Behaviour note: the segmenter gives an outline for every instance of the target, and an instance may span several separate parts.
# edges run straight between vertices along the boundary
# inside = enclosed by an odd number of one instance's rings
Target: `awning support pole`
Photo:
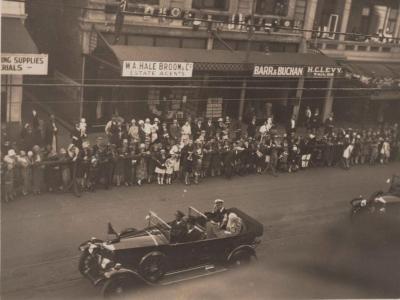
[[[82,65],[81,76],[81,84],[80,91],[79,110],[79,120],[83,118],[83,111],[84,93],[84,87],[85,77],[86,59],[86,55],[83,55]]]
[[[293,111],[292,113],[295,117],[297,122],[299,115],[301,103],[303,93],[304,83],[305,80],[304,77],[300,77],[298,81],[296,93],[296,102],[294,106],[293,107]]]
[[[322,120],[324,123],[327,118],[328,118],[332,111],[333,104],[332,87],[333,89],[334,78],[330,78],[328,82],[328,90],[327,90],[324,102],[323,112],[322,116]]]
[[[240,97],[239,110],[238,117],[239,121],[242,121],[243,117],[244,106],[245,102],[246,94],[247,82],[246,78],[244,78],[242,83],[242,87]]]

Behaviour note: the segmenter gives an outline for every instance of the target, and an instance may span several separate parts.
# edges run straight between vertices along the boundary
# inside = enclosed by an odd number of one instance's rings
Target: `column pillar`
[[[16,86],[11,86],[7,87],[7,122],[17,123],[21,123],[22,101],[23,94],[22,91],[23,75],[8,75],[8,84],[16,84]]]
[[[342,16],[341,21],[340,32],[342,33],[346,33],[351,10],[352,2],[352,0],[345,0]],[[346,36],[341,34],[340,36],[339,34],[339,39],[340,41],[344,41]]]
[[[399,5],[397,9],[397,17],[396,22],[395,31],[393,36],[396,38],[400,38],[400,2]]]
[[[243,117],[244,107],[246,95],[247,81],[246,79],[243,79],[241,92],[240,97],[239,109],[238,116],[239,121],[242,121]]]
[[[314,28],[314,24],[315,18],[318,2],[318,0],[307,0],[307,5],[304,20],[304,24],[303,29],[306,30],[311,30]],[[310,32],[304,32],[304,36],[306,39],[310,39],[312,35],[312,33]]]
[[[301,103],[303,92],[304,84],[305,80],[304,77],[300,77],[298,81],[296,93],[296,102],[294,106],[293,105],[293,110],[292,114],[296,116],[296,122],[299,118],[299,116]]]
[[[323,111],[322,116],[322,121],[325,122],[325,121],[329,116],[332,111],[333,103],[333,98],[332,91],[334,80],[334,78],[330,78],[328,82],[327,89],[328,87],[324,101]]]

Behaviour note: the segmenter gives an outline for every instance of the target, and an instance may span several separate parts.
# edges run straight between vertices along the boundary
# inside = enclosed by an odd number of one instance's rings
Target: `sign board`
[[[255,65],[253,71],[253,77],[302,77],[302,76],[315,78],[320,77],[325,78],[329,78],[334,77],[343,73],[343,68],[335,66],[329,67],[331,66],[287,66],[265,65]]]
[[[174,78],[183,77],[192,77],[193,69],[193,63],[181,62],[164,62],[142,61],[124,61],[123,64],[122,76],[127,77],[176,77]]]
[[[11,54],[1,53],[1,74],[8,75],[47,75],[48,71],[48,54]]]

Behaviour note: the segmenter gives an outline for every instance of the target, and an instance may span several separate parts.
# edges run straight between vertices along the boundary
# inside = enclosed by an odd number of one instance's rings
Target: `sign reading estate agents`
[[[181,62],[162,62],[140,61],[124,61],[123,64],[122,76],[127,77],[174,77],[176,78],[181,77],[192,77],[193,71],[193,63]]]
[[[334,77],[343,73],[343,67],[311,66],[287,66],[255,65],[253,71],[253,77],[303,77],[301,76],[310,77],[316,77],[329,78]]]
[[[9,54],[1,53],[1,74],[8,75],[47,75],[48,71],[48,54]]]

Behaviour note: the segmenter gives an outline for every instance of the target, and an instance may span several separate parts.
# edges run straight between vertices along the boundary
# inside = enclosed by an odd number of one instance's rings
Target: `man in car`
[[[221,199],[216,199],[214,202],[214,207],[212,213],[212,221],[218,224],[220,227],[221,229],[227,223],[223,221],[226,219],[227,212],[228,213],[226,208],[224,206],[224,201]]]
[[[187,231],[187,227],[186,223],[184,219],[184,213],[179,210],[175,212],[175,220],[170,224],[171,228],[171,233],[170,240],[171,238],[171,243],[176,243],[183,242],[185,239]]]
[[[202,231],[201,232],[197,226],[195,226],[195,219],[192,217],[188,219],[187,224],[187,231],[185,239],[186,242],[191,242],[203,239],[204,237],[204,235]]]

